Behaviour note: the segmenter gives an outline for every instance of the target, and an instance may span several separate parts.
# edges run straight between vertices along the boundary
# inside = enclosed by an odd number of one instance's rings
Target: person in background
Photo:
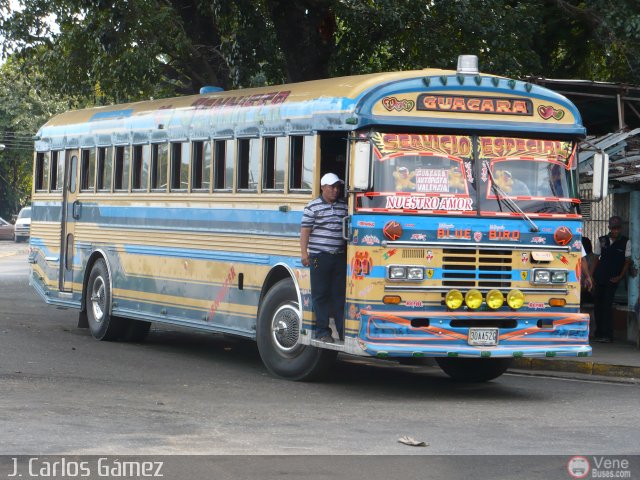
[[[591,268],[591,272],[595,282],[594,307],[596,325],[595,340],[599,342],[609,343],[613,341],[613,332],[612,309],[615,293],[619,283],[625,276],[630,263],[631,247],[627,237],[621,235],[622,225],[622,219],[618,216],[612,216],[609,220],[609,234],[599,237],[594,248],[595,259]]]
[[[332,314],[339,337],[343,339],[344,310],[346,291],[346,242],[343,238],[343,220],[347,213],[347,204],[339,195],[343,182],[336,174],[328,173],[321,178],[321,196],[311,201],[305,208],[301,224],[301,235],[300,240],[302,265],[310,267],[311,296],[316,320],[316,338],[329,344],[334,342],[328,320]]]
[[[591,274],[593,262],[598,258],[593,252],[592,242],[588,237],[582,236],[582,242],[583,250],[581,259],[582,267],[581,296],[580,301],[581,305],[586,303],[591,304],[593,303],[593,297],[592,293],[593,287],[593,280]]]

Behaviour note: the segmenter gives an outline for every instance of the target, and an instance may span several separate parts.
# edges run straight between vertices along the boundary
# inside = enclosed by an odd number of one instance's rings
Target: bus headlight
[[[478,309],[482,305],[483,299],[481,292],[475,289],[471,289],[466,293],[465,298],[465,302],[468,307],[473,310]]]
[[[546,284],[550,283],[551,279],[551,272],[548,270],[535,269],[533,273],[534,273],[533,278],[533,283],[535,284],[539,283],[540,284]]]
[[[556,270],[551,272],[551,283],[560,283],[564,284],[567,283],[568,277],[568,272],[565,270]]]
[[[534,284],[566,284],[568,280],[568,270],[564,269],[533,269],[532,282]]]
[[[524,294],[520,290],[514,289],[509,292],[507,296],[507,304],[513,309],[520,309],[524,304],[525,298]]]
[[[463,295],[459,290],[455,289],[448,292],[445,298],[445,302],[448,308],[452,310],[456,310],[462,305],[463,301]]]
[[[486,296],[486,302],[489,308],[496,310],[501,307],[504,303],[504,296],[500,291],[496,290],[490,290]]]
[[[389,277],[389,279],[395,280],[406,279],[407,275],[406,267],[402,266],[391,266],[388,271]]]
[[[408,267],[407,270],[407,279],[410,280],[423,280],[424,278],[424,269],[421,267]]]

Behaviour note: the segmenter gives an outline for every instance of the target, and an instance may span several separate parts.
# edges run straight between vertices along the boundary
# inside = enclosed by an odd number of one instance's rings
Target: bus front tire
[[[285,279],[280,281],[269,290],[265,296],[259,312],[257,326],[257,344],[260,355],[268,371],[275,376],[288,380],[301,381],[311,381],[319,378],[326,373],[335,360],[337,352],[299,344],[300,325],[299,309],[295,287],[291,279]]]
[[[496,378],[503,374],[513,363],[513,358],[460,358],[436,357],[436,361],[441,369],[448,375],[456,381],[469,382],[485,382]]]
[[[124,332],[125,322],[121,318],[112,316],[109,312],[111,301],[111,295],[109,274],[105,261],[100,258],[92,267],[87,286],[87,292],[85,296],[85,305],[87,313],[88,326],[93,337],[99,340],[110,341],[116,340],[120,338]]]

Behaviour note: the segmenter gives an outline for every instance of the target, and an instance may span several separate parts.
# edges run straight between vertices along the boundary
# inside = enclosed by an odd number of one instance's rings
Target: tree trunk
[[[267,5],[273,20],[279,45],[285,57],[288,82],[296,82],[329,77],[329,61],[335,49],[335,39],[336,23],[332,0],[304,0],[293,2],[286,0],[267,0]]]

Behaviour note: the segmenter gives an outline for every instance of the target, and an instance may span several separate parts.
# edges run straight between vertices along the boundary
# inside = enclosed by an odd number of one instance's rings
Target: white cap
[[[337,183],[344,183],[336,174],[332,173],[327,173],[322,177],[320,182],[321,186],[328,185],[333,185]]]

